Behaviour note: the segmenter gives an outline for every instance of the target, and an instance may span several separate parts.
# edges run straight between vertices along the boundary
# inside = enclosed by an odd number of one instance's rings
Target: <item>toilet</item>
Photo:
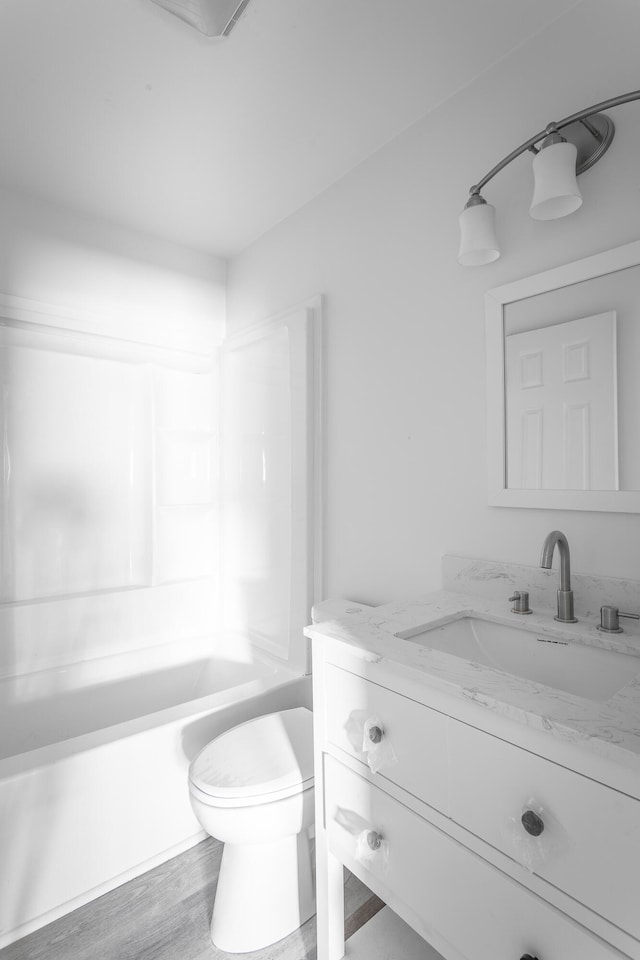
[[[225,843],[211,921],[211,938],[215,946],[228,953],[244,953],[264,948],[293,932],[315,913],[314,885],[308,834],[314,823],[313,726],[311,711],[301,706],[254,718],[223,733],[202,749],[189,767],[189,790],[192,809],[205,832]],[[364,604],[342,599],[321,601],[312,608],[312,621],[347,620],[371,608]]]
[[[189,766],[190,803],[199,822],[206,832],[224,843],[211,924],[211,938],[215,946],[228,953],[245,953],[273,944],[299,927],[316,912],[308,833],[314,821],[312,712],[302,706],[254,718],[221,734],[202,749]]]

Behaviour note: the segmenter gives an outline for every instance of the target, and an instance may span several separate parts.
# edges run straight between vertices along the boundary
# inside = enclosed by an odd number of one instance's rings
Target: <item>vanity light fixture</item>
[[[495,228],[495,208],[484,199],[480,192],[490,180],[517,157],[526,151],[533,152],[534,192],[529,214],[535,220],[551,220],[566,216],[579,208],[583,202],[576,177],[596,163],[605,153],[612,141],[615,131],[613,121],[601,111],[640,99],[640,89],[599,103],[552,123],[508,154],[469,190],[470,196],[459,218],[461,238],[458,260],[464,266],[482,265],[495,261],[500,255]]]

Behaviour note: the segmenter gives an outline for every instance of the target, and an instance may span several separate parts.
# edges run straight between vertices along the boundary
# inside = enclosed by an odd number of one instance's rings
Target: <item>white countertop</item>
[[[414,601],[397,601],[308,627],[304,632],[309,638],[322,637],[341,642],[365,659],[399,664],[415,672],[426,683],[486,710],[584,748],[625,767],[635,775],[640,775],[640,631],[635,621],[625,621],[624,633],[606,635],[597,630],[598,619],[582,617],[576,624],[563,625],[553,619],[554,609],[538,610],[527,616],[513,615],[504,599],[487,598],[470,593],[441,590]],[[419,641],[399,638],[396,634],[422,625],[436,627],[463,616],[473,616],[496,623],[507,624],[539,634],[638,656],[638,669],[626,685],[606,701],[590,700],[431,649]]]

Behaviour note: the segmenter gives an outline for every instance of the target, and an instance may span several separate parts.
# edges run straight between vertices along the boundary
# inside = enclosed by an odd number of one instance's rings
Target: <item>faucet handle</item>
[[[640,620],[640,615],[620,612],[618,607],[611,605],[603,605],[600,610],[601,616],[601,621],[598,629],[606,633],[619,633],[624,631],[619,624],[619,617]]]
[[[602,605],[600,609],[601,620],[598,629],[606,633],[621,633],[622,629],[619,624],[619,610],[616,606],[610,605]]]
[[[519,614],[531,614],[532,612],[529,606],[529,593],[526,591],[514,591],[514,595],[509,598],[509,602],[514,602],[514,606],[511,608],[511,612]]]

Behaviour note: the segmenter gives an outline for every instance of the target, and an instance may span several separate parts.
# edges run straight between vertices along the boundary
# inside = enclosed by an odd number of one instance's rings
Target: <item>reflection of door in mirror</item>
[[[618,448],[616,352],[616,311],[599,314],[509,335],[505,339],[507,486],[513,489],[581,490],[618,490]]]

